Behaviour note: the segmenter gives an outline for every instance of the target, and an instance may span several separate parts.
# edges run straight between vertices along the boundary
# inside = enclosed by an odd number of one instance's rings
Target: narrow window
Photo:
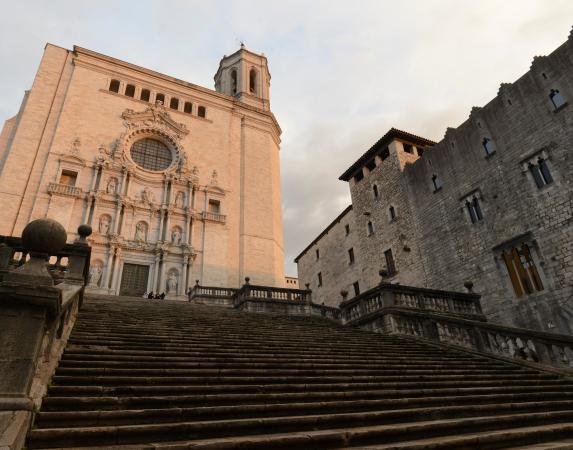
[[[369,161],[368,162],[365,166],[367,167],[369,171],[373,171],[376,167],[376,164],[374,159],[373,159]]]
[[[384,254],[386,262],[386,269],[389,277],[396,274],[396,268],[395,263],[391,249],[389,249],[384,252]]]
[[[357,296],[361,293],[360,292],[359,282],[357,281],[353,283],[353,285],[355,296]]]
[[[410,144],[403,143],[404,152],[406,153],[413,154],[413,146]]]
[[[379,196],[378,187],[377,185],[373,185],[373,193],[375,198],[378,199]]]
[[[441,183],[437,175],[435,173],[432,177],[432,181],[434,189],[434,192],[436,192],[440,190],[442,186],[441,187]]]
[[[479,203],[479,199],[476,197],[466,199],[465,204],[468,211],[469,216],[472,223],[475,223],[483,219],[483,214],[482,216],[481,208]]]
[[[257,73],[256,71],[253,67],[250,71],[249,76],[249,92],[252,94],[256,94],[257,79]]]
[[[538,160],[538,164],[541,176],[545,184],[550,184],[553,180],[548,166],[546,160],[539,156]]]
[[[214,200],[210,199],[208,203],[209,212],[216,214],[220,214],[221,209],[220,208],[220,201],[218,200]]]
[[[353,248],[352,248],[348,250],[349,261],[349,265],[350,265],[354,264],[355,260]]]
[[[120,88],[120,81],[115,79],[112,79],[110,83],[109,90],[109,91],[113,92],[118,93]]]
[[[550,92],[549,96],[553,104],[555,110],[556,110],[565,105],[566,103],[565,99],[558,89],[552,89]]]
[[[380,156],[381,160],[383,161],[389,157],[389,148],[387,147],[385,147],[382,151],[379,156]]]
[[[184,112],[188,114],[192,114],[192,103],[190,102],[185,102],[184,107]]]
[[[77,176],[77,172],[72,171],[68,170],[62,170],[62,172],[60,176],[59,184],[70,186],[75,186],[76,184]]]
[[[421,147],[417,146],[416,148],[417,150],[418,155],[420,158],[423,154],[425,150]]]
[[[362,169],[359,169],[354,175],[354,181],[357,182],[361,181],[364,177],[364,175]]]
[[[206,108],[203,106],[199,106],[198,109],[198,116],[204,118],[206,117]]]
[[[502,258],[505,264],[515,293],[517,297],[521,297],[526,294],[531,294],[536,291],[542,291],[544,287],[538,272],[530,250],[528,245],[524,243],[519,247],[514,247],[507,250],[502,253]]]
[[[389,207],[389,212],[390,220],[394,220],[396,217],[396,212],[394,207],[392,206]]]
[[[126,87],[125,92],[125,96],[132,97],[132,99],[135,95],[135,86],[131,84],[128,84]]]
[[[165,102],[165,95],[161,93],[157,93],[155,98],[156,100],[156,105],[159,102],[161,102],[162,106]]]
[[[345,226],[345,233],[347,237],[350,233],[350,227],[347,223]]]
[[[374,232],[373,224],[370,220],[367,225],[368,231],[368,236],[372,235]]]
[[[534,163],[530,163],[529,162],[528,167],[538,188],[542,188],[545,184],[543,181],[539,168],[539,166],[532,164]]]
[[[321,287],[323,284],[322,275],[320,271],[317,276],[318,280],[318,287]]]
[[[318,261],[320,257],[320,254],[319,249],[316,249],[315,252],[316,256],[316,260]]]
[[[494,148],[491,139],[484,137],[483,142],[482,140],[482,145],[485,151],[486,155],[487,156],[488,156],[494,153]]]
[[[176,110],[178,110],[179,106],[179,99],[177,98],[172,97],[170,100],[170,108]]]
[[[144,101],[149,102],[150,98],[150,90],[146,89],[142,89],[140,96],[140,100]]]
[[[231,72],[231,91],[234,96],[237,92],[237,85],[238,87],[237,78],[237,72],[234,68]]]

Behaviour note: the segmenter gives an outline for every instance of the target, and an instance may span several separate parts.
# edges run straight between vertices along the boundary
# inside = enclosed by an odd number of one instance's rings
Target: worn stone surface
[[[377,154],[357,168],[365,176],[359,181],[353,174],[341,177],[349,182],[359,247],[356,257],[358,266],[341,271],[340,241],[328,239],[328,232],[298,258],[300,283],[314,283],[317,271],[337,272],[316,295],[338,300],[340,289],[349,290],[347,276],[356,278],[366,290],[379,282],[378,271],[387,268],[383,252],[391,248],[398,272],[384,281],[448,290],[464,291],[466,282],[472,282],[474,291],[481,294],[483,310],[491,321],[509,325],[567,334],[573,333],[573,160],[571,156],[573,111],[573,42],[571,38],[548,56],[534,58],[530,71],[511,84],[502,84],[497,96],[485,106],[472,109],[469,119],[456,128],[449,128],[443,140],[426,150],[421,156],[403,151],[407,140],[396,138],[388,145],[389,155],[383,162]],[[544,288],[519,298],[513,287],[501,253],[524,243],[528,245]],[[528,166],[529,161],[536,162],[541,155],[546,161],[554,181],[538,189]],[[483,220],[472,223],[464,199],[477,197],[483,214]],[[556,109],[549,96],[552,89],[558,90],[567,103]],[[489,138],[493,151],[487,154],[483,145],[484,138]],[[397,219],[389,220],[389,206],[394,206]],[[432,180],[435,174],[442,186],[436,192]],[[321,261],[315,261],[314,248],[321,248]],[[374,232],[368,236],[367,221],[373,222]],[[374,198],[373,185],[379,190],[379,198]]]

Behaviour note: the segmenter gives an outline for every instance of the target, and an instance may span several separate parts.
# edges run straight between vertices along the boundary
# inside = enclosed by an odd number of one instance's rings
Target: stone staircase
[[[178,302],[111,297],[87,298],[28,440],[28,448],[183,449],[316,449],[339,448],[396,449],[573,449],[573,381],[550,373],[435,346],[406,338],[367,333],[318,318],[260,315]]]

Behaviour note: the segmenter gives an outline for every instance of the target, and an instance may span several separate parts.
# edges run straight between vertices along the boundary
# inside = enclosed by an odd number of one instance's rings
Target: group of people
[[[154,299],[165,299],[166,294],[164,292],[160,294],[159,293],[155,294],[151,291],[152,292],[146,293],[143,296],[143,298]]]

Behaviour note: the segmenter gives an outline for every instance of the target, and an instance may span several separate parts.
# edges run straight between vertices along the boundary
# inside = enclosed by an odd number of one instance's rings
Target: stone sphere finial
[[[67,235],[65,228],[58,222],[52,219],[46,218],[42,219],[37,219],[29,223],[24,229],[22,233],[22,242],[25,248],[30,252],[31,256],[38,255],[48,256],[57,254],[66,245]]]
[[[79,226],[77,230],[78,234],[84,239],[91,235],[92,233],[92,228],[91,226],[86,224],[83,224]]]
[[[250,277],[245,277],[245,284],[246,284],[248,285],[250,281]]]
[[[341,297],[342,295],[343,301],[346,300],[346,299],[348,295],[348,291],[346,290],[341,290],[340,293]]]
[[[196,281],[196,286],[199,286],[199,280],[198,279],[194,280]]]
[[[305,283],[305,286],[307,290],[310,290],[310,283]]]
[[[469,291],[467,292],[472,293],[473,291],[473,289],[474,283],[470,280],[464,282],[464,287]]]

